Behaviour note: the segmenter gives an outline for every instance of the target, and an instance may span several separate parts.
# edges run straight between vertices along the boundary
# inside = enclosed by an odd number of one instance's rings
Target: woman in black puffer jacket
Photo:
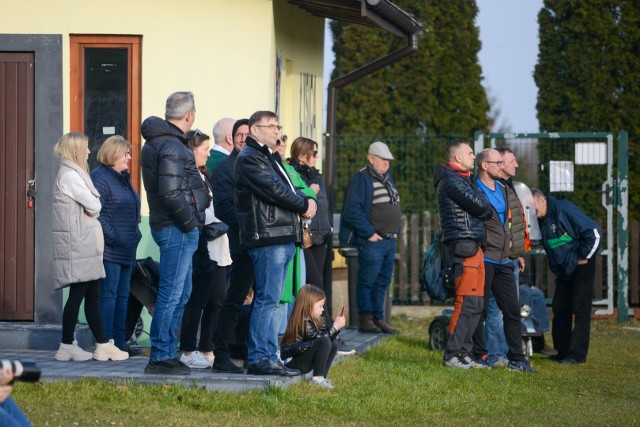
[[[304,250],[307,283],[311,284],[323,290],[330,300],[331,296],[331,289],[325,289],[323,275],[325,261],[328,254],[328,243],[332,233],[332,220],[326,191],[321,173],[315,166],[318,154],[318,144],[313,140],[299,136],[294,141],[291,147],[291,158],[290,163],[309,187],[313,189],[317,195],[317,214],[311,221],[309,228],[311,232],[313,245],[309,248]]]

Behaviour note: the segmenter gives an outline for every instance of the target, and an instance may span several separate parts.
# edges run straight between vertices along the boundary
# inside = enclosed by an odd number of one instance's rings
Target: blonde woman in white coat
[[[53,150],[60,160],[60,168],[54,185],[53,196],[53,245],[54,285],[58,290],[69,286],[69,296],[64,308],[62,325],[63,333],[61,344],[54,358],[63,361],[84,361],[92,358],[103,361],[110,360],[124,360],[128,358],[128,353],[121,351],[114,345],[113,341],[106,338],[101,321],[98,302],[100,278],[105,277],[102,255],[104,248],[103,234],[98,218],[101,207],[98,192],[93,185],[88,172],[88,138],[81,133],[71,132],[62,136]],[[96,340],[96,351],[92,354],[80,348],[74,338],[75,326],[77,322],[79,309],[84,298],[85,302],[85,315],[89,326]]]

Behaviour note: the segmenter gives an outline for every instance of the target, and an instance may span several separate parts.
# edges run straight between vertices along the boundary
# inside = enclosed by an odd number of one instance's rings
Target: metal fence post
[[[628,294],[629,272],[628,258],[629,244],[628,191],[628,135],[626,131],[620,131],[618,134],[618,159],[617,192],[618,196],[616,200],[617,220],[617,242],[618,274],[617,281],[618,299],[617,303],[618,309],[618,314],[617,319],[619,323],[624,323],[628,322]]]

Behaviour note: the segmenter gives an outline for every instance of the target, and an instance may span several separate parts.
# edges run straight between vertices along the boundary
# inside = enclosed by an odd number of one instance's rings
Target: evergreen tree
[[[540,38],[539,58],[535,70],[534,77],[539,89],[537,109],[541,129],[549,131],[607,131],[628,130],[632,155],[640,146],[636,140],[640,134],[640,8],[639,1],[613,0],[604,2],[600,0],[545,0],[543,9],[539,12]],[[630,188],[635,188],[640,182],[640,163],[630,161]],[[637,218],[640,212],[640,196],[631,190],[630,195],[630,213]],[[579,200],[586,195],[578,193],[569,197]],[[572,159],[572,152],[567,152],[568,159]]]
[[[409,13],[424,26],[424,30],[420,37],[418,50],[399,62],[362,79],[338,91],[337,134],[396,132],[414,133],[420,126],[437,133],[459,132],[471,135],[477,130],[486,130],[489,106],[485,92],[481,84],[482,74],[477,55],[480,48],[479,32],[474,22],[477,12],[476,1],[462,0],[405,0],[395,2],[401,8]],[[376,28],[334,21],[331,25],[334,38],[335,67],[331,78],[339,77],[402,47],[407,41]]]

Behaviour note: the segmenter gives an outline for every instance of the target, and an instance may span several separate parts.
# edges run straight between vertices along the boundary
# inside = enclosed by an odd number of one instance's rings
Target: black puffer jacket
[[[142,123],[141,132],[146,141],[142,149],[141,158],[142,176],[150,211],[150,227],[156,230],[174,224],[186,233],[203,226],[205,218],[204,212],[208,204],[201,176],[196,167],[195,160],[193,153],[186,145],[187,141],[182,131],[170,123],[158,117],[149,117]]]
[[[299,174],[308,187],[316,183],[319,187],[319,191],[317,194],[317,213],[311,221],[310,228],[312,236],[313,245],[321,245],[327,242],[328,237],[332,234],[332,214],[329,209],[329,205],[325,186],[323,180],[323,178],[318,169],[303,165],[298,164],[292,161],[291,164]]]
[[[491,218],[492,210],[488,200],[482,191],[478,189],[476,184],[468,171],[459,170],[446,163],[437,168],[433,179],[433,183],[437,190],[437,199],[440,218],[440,226],[442,233],[442,239],[444,243],[455,240],[464,239],[477,241],[483,246],[485,232],[484,221]]]
[[[240,242],[245,248],[249,248],[288,243],[300,243],[302,239],[302,229],[299,216],[307,211],[309,202],[307,197],[300,192],[295,193],[290,186],[286,177],[266,145],[261,146],[252,138],[248,136],[244,150],[239,153],[236,161],[234,173],[235,190],[234,197],[240,232]]]

